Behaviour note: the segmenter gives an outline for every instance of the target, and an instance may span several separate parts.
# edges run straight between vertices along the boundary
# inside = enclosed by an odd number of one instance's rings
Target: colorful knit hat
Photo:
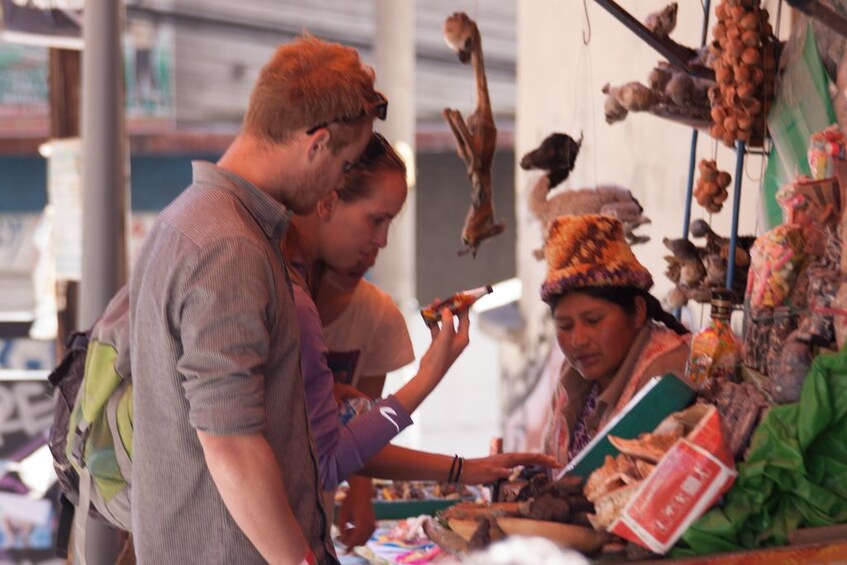
[[[561,216],[555,219],[550,228],[545,246],[545,253],[548,269],[546,278],[541,288],[541,298],[547,303],[567,291],[583,287],[633,287],[648,290],[654,283],[648,270],[638,262],[625,238],[621,222],[614,217],[603,215],[581,215],[577,216]]]

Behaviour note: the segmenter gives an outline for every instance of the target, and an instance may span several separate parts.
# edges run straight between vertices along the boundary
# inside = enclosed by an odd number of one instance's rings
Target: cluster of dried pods
[[[728,196],[727,188],[731,181],[731,177],[729,173],[718,170],[716,160],[700,160],[698,168],[700,175],[694,188],[693,193],[699,205],[700,205],[710,213],[719,213]]]
[[[709,48],[713,56],[716,85],[710,89],[711,115],[713,122],[710,132],[713,137],[732,147],[737,139],[754,144],[760,143],[764,136],[766,108],[773,96],[773,79],[776,67],[776,54],[772,28],[768,20],[768,11],[759,5],[759,0],[723,0],[716,8],[717,23],[712,28],[713,41]]]

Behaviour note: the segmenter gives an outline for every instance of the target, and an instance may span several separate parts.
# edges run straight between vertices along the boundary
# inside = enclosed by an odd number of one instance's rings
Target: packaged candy
[[[805,226],[812,224],[825,225],[836,225],[842,207],[840,186],[837,178],[831,177],[815,180],[800,175],[791,183],[780,188],[776,195],[776,199],[783,213],[784,223]]]
[[[780,225],[757,238],[750,251],[751,263],[748,275],[746,294],[751,308],[776,307],[783,305],[791,292],[795,281],[806,260],[806,244],[802,227],[794,225]]]
[[[839,130],[837,124],[811,135],[807,157],[813,179],[820,179],[835,176],[834,160],[844,160],[847,155],[847,139]]]
[[[762,308],[750,308],[747,317],[746,329],[744,333],[743,360],[744,365],[766,375],[771,332],[774,320],[774,312],[772,308],[764,307]]]
[[[773,324],[769,338],[769,344],[766,361],[766,375],[774,375],[777,371],[786,341],[791,333],[797,328],[798,322],[798,317],[796,313],[792,311],[790,307],[783,306],[775,309],[773,315]]]

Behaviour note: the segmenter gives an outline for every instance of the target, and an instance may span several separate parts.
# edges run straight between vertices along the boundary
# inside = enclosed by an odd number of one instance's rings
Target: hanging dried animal
[[[730,240],[715,233],[704,220],[699,219],[692,222],[690,226],[690,235],[695,238],[706,238],[705,246],[697,246],[689,240],[684,238],[674,239],[665,238],[663,242],[672,255],[664,256],[667,266],[666,275],[676,286],[663,298],[663,306],[669,310],[683,306],[690,300],[702,303],[709,303],[713,289],[723,288],[726,280],[730,246]],[[744,295],[750,266],[750,250],[755,240],[755,236],[739,236],[736,241],[734,283],[734,296],[740,299]]]
[[[762,145],[765,133],[766,115],[774,95],[774,80],[776,69],[778,44],[769,21],[768,11],[760,6],[759,0],[724,0],[717,5],[715,12],[718,21],[712,28],[713,41],[709,48],[715,59],[713,63],[717,85],[710,91],[712,126],[709,133],[715,138],[721,140],[728,146],[733,146],[736,140],[744,141],[756,146]]]
[[[443,114],[456,140],[458,156],[465,162],[472,186],[471,206],[466,217],[462,233],[463,248],[460,255],[470,252],[475,257],[480,244],[484,239],[503,233],[506,221],[495,222],[491,170],[496,144],[497,131],[492,114],[484,67],[481,37],[476,23],[464,13],[458,12],[445,19],[444,36],[447,45],[456,53],[463,64],[471,63],[476,79],[476,94],[477,102],[475,111],[465,120],[459,110],[445,108]]]
[[[602,213],[614,216],[623,223],[626,236],[630,243],[641,243],[650,239],[646,236],[638,236],[633,233],[634,229],[643,224],[650,223],[650,219],[642,215],[643,209],[629,190],[614,185],[602,186],[591,189],[563,190],[552,196],[547,197],[551,189],[566,180],[573,168],[583,140],[582,134],[578,142],[565,133],[553,133],[543,140],[539,146],[522,157],[520,165],[523,170],[540,170],[548,172],[536,180],[529,193],[528,204],[529,210],[542,224],[543,233],[545,238],[553,219],[559,216]],[[539,249],[533,252],[539,260],[544,258],[543,249]]]
[[[549,187],[549,175],[542,175],[530,189],[528,200],[528,209],[542,224],[543,237],[546,239],[551,223],[556,217],[564,215],[605,214],[613,216],[622,222],[625,234],[630,244],[642,243],[649,240],[649,236],[640,236],[633,233],[638,226],[650,223],[650,219],[643,215],[643,208],[628,189],[614,185],[602,185],[595,188],[586,188],[574,190],[563,189],[548,197]],[[541,261],[544,257],[543,248],[534,251],[534,256]]]
[[[699,51],[685,45],[680,44],[671,38],[670,35],[675,29],[677,24],[678,8],[677,2],[671,2],[663,8],[648,15],[644,22],[644,27],[654,35],[665,43],[670,45],[683,59],[687,59],[689,64],[696,63],[700,55]]]
[[[672,2],[660,11],[650,14],[645,21],[645,26],[655,35],[659,37],[668,37],[675,28],[677,23],[678,6],[677,2]]]
[[[603,92],[606,96],[604,107],[606,121],[610,124],[623,120],[629,112],[645,112],[692,127],[706,129],[711,125],[710,106],[707,90],[716,83],[710,80],[692,77],[686,72],[661,61],[648,76],[647,85],[637,82],[631,82],[618,86],[604,85]],[[697,51],[672,40],[668,35],[676,28],[677,12],[677,3],[673,2],[661,10],[649,15],[645,22],[645,27],[664,42],[673,45],[677,51],[687,57],[689,65],[707,66],[708,50]]]
[[[535,149],[525,154],[520,161],[520,167],[524,170],[540,169],[548,172],[548,190],[553,188],[568,178],[575,165],[575,161],[580,150],[583,139],[581,134],[579,141],[575,141],[571,136],[563,133],[552,133]]]
[[[727,188],[731,182],[731,176],[727,172],[718,170],[716,160],[700,160],[698,168],[700,175],[693,189],[693,193],[698,204],[712,214],[720,212],[724,203],[728,197],[728,193]]]

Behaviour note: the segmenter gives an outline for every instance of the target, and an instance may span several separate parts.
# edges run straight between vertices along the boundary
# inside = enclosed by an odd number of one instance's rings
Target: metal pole
[[[83,154],[83,232],[82,273],[79,321],[81,327],[88,327],[100,316],[109,300],[127,280],[126,221],[129,200],[127,187],[126,146],[124,123],[123,69],[121,36],[123,3],[112,0],[88,0],[84,12],[84,27],[82,124]]]
[[[688,175],[686,189],[686,197],[684,213],[683,238],[688,239],[690,230],[693,189],[694,184],[696,155],[699,136],[699,132],[695,127],[692,131],[690,149]],[[701,33],[701,48],[706,42],[710,13],[710,0],[705,0],[703,7],[704,12]],[[677,318],[681,318],[681,308],[676,308],[674,314]]]
[[[692,195],[693,191],[696,155],[699,133],[698,129],[693,129],[692,132],[687,185],[683,232],[683,238],[687,239],[689,235],[691,216]],[[701,47],[705,45],[708,33],[708,27],[710,15],[710,6],[711,0],[705,0],[703,7],[703,21],[701,29],[701,39],[700,43]]]
[[[415,85],[415,0],[376,0],[375,68],[377,76],[377,86],[385,92],[390,102],[388,119],[375,124],[405,160],[409,171],[407,177],[409,189],[404,208],[393,222],[389,232],[388,246],[380,252],[380,256],[371,274],[374,282],[392,296],[405,313],[416,308],[416,233],[415,144],[416,122],[414,89]]]
[[[683,238],[688,240],[691,220],[691,213],[694,179],[696,166],[695,168],[697,148],[699,133],[697,129],[693,129],[691,139],[689,159],[688,177],[687,182],[685,208],[684,213]]]
[[[126,243],[126,218],[128,207],[124,121],[123,72],[121,33],[123,16],[123,2],[112,0],[87,0],[84,10],[83,35],[84,39],[82,85],[83,192],[82,263],[81,291],[78,320],[81,327],[89,327],[100,316],[109,300],[125,282],[127,276]],[[85,529],[85,540],[75,540],[77,555],[84,551],[85,560],[79,562],[95,565],[115,563],[121,550],[122,538],[118,531],[96,520],[89,520]]]
[[[733,289],[736,254],[739,214],[741,195],[741,189],[745,155],[745,147],[746,145],[744,141],[738,141],[736,147],[736,167],[734,181],[734,189],[729,251],[726,282],[726,287],[731,290]]]

